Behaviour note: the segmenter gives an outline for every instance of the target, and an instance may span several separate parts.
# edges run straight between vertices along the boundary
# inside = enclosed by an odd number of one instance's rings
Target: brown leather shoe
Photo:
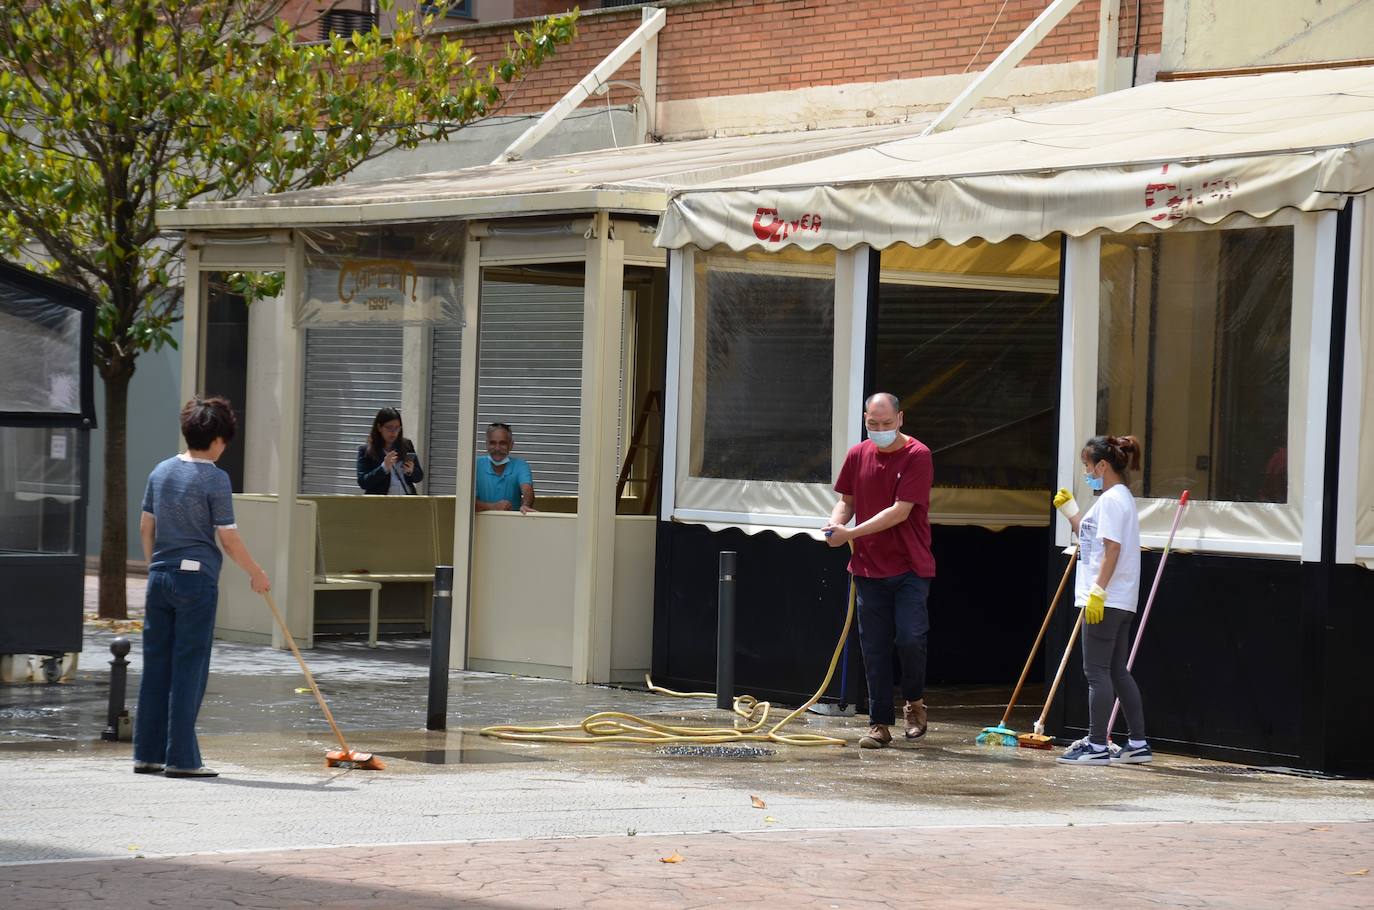
[[[924,698],[913,701],[904,701],[903,714],[905,729],[905,738],[912,740],[919,739],[926,734],[928,727],[927,712]]]
[[[859,747],[869,749],[877,749],[887,747],[892,741],[892,735],[886,725],[874,724],[870,728],[868,733],[859,740]]]

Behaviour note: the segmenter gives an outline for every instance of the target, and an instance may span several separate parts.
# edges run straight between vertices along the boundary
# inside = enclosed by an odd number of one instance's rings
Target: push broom
[[[978,745],[1016,747],[1018,743],[1017,734],[1012,730],[1007,725],[1048,627],[1067,584],[1072,575],[1078,552],[1075,546],[1064,574],[1052,600],[1003,715],[998,725],[984,728],[975,740]]]
[[[1047,750],[1053,747],[1053,738],[1044,733],[1046,719],[1063,676],[1075,643],[1082,627],[1084,611],[1080,610],[1062,658],[1040,715],[1033,725],[1033,732],[1018,734],[1017,739],[1019,747]]]
[[[1157,569],[1127,662],[1127,672],[1132,670],[1149,616],[1172,545],[1176,531],[1189,501],[1189,491],[1185,490],[1181,495],[1171,529]],[[1120,702],[1118,698],[1114,703],[1107,727],[1108,734],[1108,747],[1112,747],[1111,732],[1120,708]]]
[[[304,660],[270,592],[265,592],[264,596],[292,652],[296,658],[314,695],[341,747],[339,751],[327,752],[326,759],[326,767],[337,767],[346,766],[362,770],[382,770],[385,766],[381,760],[371,753],[359,752],[350,749],[309,669]]]

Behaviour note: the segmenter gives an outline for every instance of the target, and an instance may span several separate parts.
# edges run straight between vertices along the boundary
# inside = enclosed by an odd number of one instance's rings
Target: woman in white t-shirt
[[[1081,453],[1086,485],[1095,492],[1095,503],[1082,515],[1068,490],[1060,489],[1053,502],[1079,536],[1080,558],[1076,576],[1075,605],[1084,610],[1083,663],[1089,687],[1090,735],[1074,743],[1057,761],[1072,764],[1140,763],[1152,761],[1152,752],[1145,738],[1143,710],[1139,690],[1127,667],[1132,621],[1138,605],[1140,570],[1139,522],[1134,497],[1128,486],[1128,471],[1140,468],[1141,446],[1135,437],[1098,436],[1088,440]],[[1108,724],[1114,704],[1119,697],[1128,726],[1129,741],[1119,752],[1110,752]]]

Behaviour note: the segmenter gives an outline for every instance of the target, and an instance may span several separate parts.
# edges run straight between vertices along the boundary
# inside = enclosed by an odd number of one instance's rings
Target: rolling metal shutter
[[[577,495],[583,320],[583,287],[484,281],[482,286],[477,449],[485,452],[485,427],[496,420],[513,426],[516,446],[514,453],[530,462],[537,493],[548,495]]]
[[[426,468],[426,492],[432,495],[453,495],[455,491],[457,460],[457,441],[459,430],[459,404],[461,369],[462,327],[435,328],[432,333],[428,457]]]
[[[583,293],[582,287],[485,281],[482,286],[478,413],[478,427],[471,452],[485,454],[485,428],[492,422],[508,423],[514,428],[517,455],[530,463],[537,493],[545,495],[577,495],[582,341]],[[461,337],[460,328],[435,329],[432,352],[429,444],[432,478],[427,491],[436,494],[453,494],[456,473]]]
[[[365,443],[377,411],[383,407],[401,408],[403,333],[402,327],[351,326],[306,329],[301,472],[300,484],[302,493],[362,493],[356,482],[357,447]]]

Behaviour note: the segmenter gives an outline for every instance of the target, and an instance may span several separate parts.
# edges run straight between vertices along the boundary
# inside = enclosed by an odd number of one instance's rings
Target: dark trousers
[[[134,760],[183,769],[197,769],[203,765],[194,728],[207,683],[217,599],[217,580],[203,572],[154,570],[149,572],[143,638],[143,664],[134,735]]]
[[[930,581],[909,572],[904,575],[886,578],[855,577],[860,641],[868,687],[870,720],[872,724],[892,725],[895,721],[893,690],[893,654],[897,654],[901,667],[900,690],[906,701],[923,698],[925,685],[929,623],[927,604]]]
[[[1142,699],[1138,687],[1126,666],[1130,649],[1130,633],[1134,614],[1125,610],[1106,608],[1102,622],[1083,626],[1083,667],[1089,687],[1090,741],[1100,745],[1106,743],[1109,732],[1107,726],[1115,701],[1119,698],[1131,740],[1145,740]]]

